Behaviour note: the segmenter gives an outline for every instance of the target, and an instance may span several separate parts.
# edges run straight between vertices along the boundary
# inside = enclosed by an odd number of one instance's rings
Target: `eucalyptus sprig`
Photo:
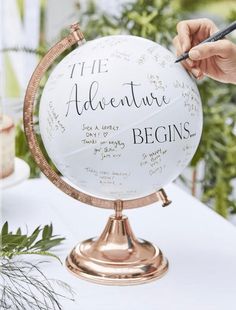
[[[17,229],[15,233],[9,230],[8,223],[6,221],[2,228],[0,235],[1,244],[0,255],[1,257],[10,258],[17,255],[31,254],[51,256],[59,259],[57,256],[50,252],[48,250],[60,244],[65,238],[56,236],[58,235],[53,235],[53,228],[52,224],[42,227],[38,226],[33,232],[32,234],[26,235],[28,234],[23,234],[20,228]]]

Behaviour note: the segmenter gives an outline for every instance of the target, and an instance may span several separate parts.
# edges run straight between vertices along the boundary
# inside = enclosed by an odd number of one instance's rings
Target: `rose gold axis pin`
[[[84,40],[84,36],[81,30],[80,31],[80,27],[79,23],[75,23],[71,25],[70,28],[71,33],[73,34],[75,38],[78,42],[83,43],[85,39]]]

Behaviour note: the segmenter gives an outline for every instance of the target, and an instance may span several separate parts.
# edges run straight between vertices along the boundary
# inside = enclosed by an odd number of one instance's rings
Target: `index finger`
[[[195,19],[182,21],[177,24],[177,30],[179,38],[180,43],[182,47],[183,51],[188,51],[191,49],[192,45],[192,41],[193,35],[194,35],[198,34],[199,40],[200,41],[204,40],[212,34],[216,32],[218,29],[214,23],[210,20],[206,18],[202,18],[204,19]]]

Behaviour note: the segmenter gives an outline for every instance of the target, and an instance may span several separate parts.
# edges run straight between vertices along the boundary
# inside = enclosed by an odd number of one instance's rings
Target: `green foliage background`
[[[232,194],[232,180],[236,178],[236,87],[232,85],[219,83],[209,79],[206,79],[199,83],[199,89],[203,103],[204,123],[203,133],[199,147],[194,157],[191,162],[193,169],[193,176],[201,161],[205,162],[204,175],[203,180],[197,180],[193,177],[191,181],[182,178],[190,188],[194,188],[197,182],[201,184],[203,194],[201,199],[213,208],[220,214],[225,217],[230,213],[236,213],[236,201]],[[86,12],[81,13],[79,3],[77,4],[78,12],[78,20],[87,40],[107,35],[118,34],[122,33],[140,36],[153,40],[168,48],[172,48],[172,40],[176,33],[176,25],[180,20],[185,19],[194,10],[200,5],[200,6],[207,1],[191,1],[179,0],[176,6],[176,1],[164,0],[135,0],[134,2],[123,5],[120,16],[112,16],[100,11],[93,1],[89,1]],[[25,144],[24,136],[19,129],[17,137],[17,156],[21,157],[28,161],[32,168],[32,176],[38,176],[39,172],[36,166],[32,163],[32,159]],[[232,10],[229,15],[225,23],[236,20],[236,10]]]

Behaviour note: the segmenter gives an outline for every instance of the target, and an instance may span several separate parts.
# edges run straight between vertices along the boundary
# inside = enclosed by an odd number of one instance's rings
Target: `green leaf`
[[[23,252],[18,252],[14,253],[14,256],[25,255],[34,255],[47,256],[55,258],[62,264],[62,262],[58,256],[50,252],[46,251],[21,251]]]
[[[3,226],[1,231],[1,235],[2,235],[8,234],[8,222],[5,222]]]
[[[25,245],[27,248],[28,249],[30,249],[33,244],[39,235],[39,234],[41,231],[40,226],[36,228],[31,236],[28,237],[27,242]]]
[[[0,238],[1,236],[1,256],[11,258],[15,255],[19,255],[25,253],[43,252],[47,251],[52,248],[59,245],[65,238],[60,237],[53,235],[53,227],[52,222],[50,225],[46,225],[42,228],[39,226],[35,229],[31,235],[22,235],[21,229],[19,227],[15,234],[9,231],[8,224],[7,221],[3,226],[1,232]]]
[[[21,235],[21,229],[19,227],[16,232],[17,235]]]
[[[52,224],[48,225],[46,225],[43,230],[43,234],[42,235],[43,239],[49,239],[52,235]]]
[[[35,249],[40,249],[44,251],[46,251],[53,247],[54,247],[60,244],[64,239],[65,238],[56,238],[58,239],[39,240],[38,243],[37,241],[33,247],[30,248]]]

